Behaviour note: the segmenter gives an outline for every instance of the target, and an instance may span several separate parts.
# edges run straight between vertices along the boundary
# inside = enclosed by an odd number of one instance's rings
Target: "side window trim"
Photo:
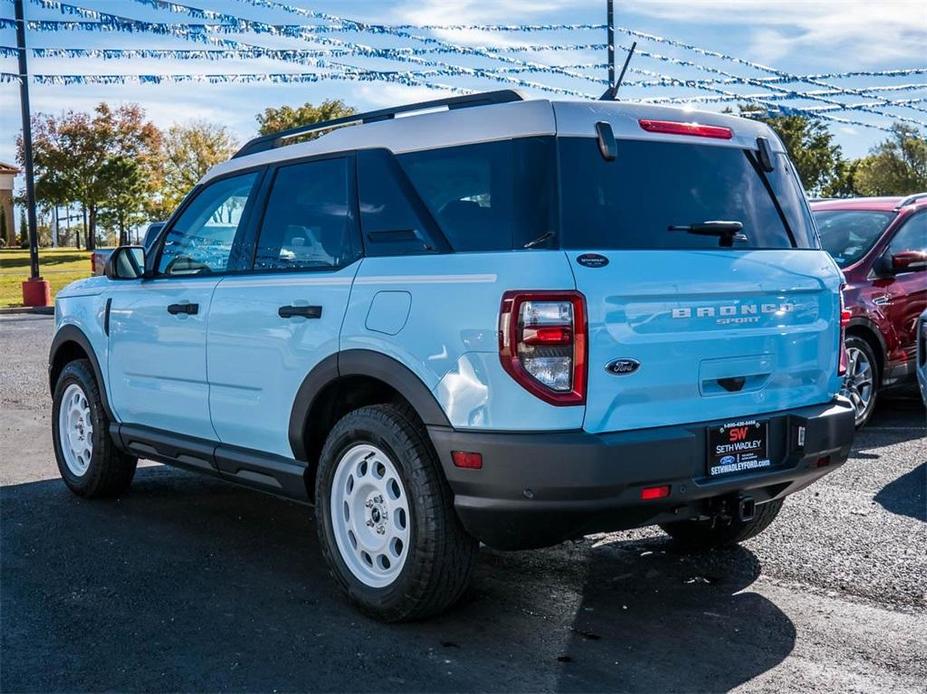
[[[267,174],[267,165],[262,165],[238,170],[213,178],[206,184],[197,184],[184,199],[181,205],[176,209],[160,232],[150,254],[146,260],[146,274],[149,279],[190,279],[190,275],[174,275],[158,274],[158,269],[166,240],[178,221],[194,201],[212,186],[228,179],[257,172],[257,178],[244,208],[229,254],[229,265],[242,257],[243,251],[242,244],[250,237],[250,229],[254,222],[255,205],[263,189]],[[209,277],[219,277],[229,274],[239,274],[243,268],[210,273]]]
[[[356,151],[349,150],[278,161],[268,164],[255,196],[255,206],[245,242],[248,260],[246,271],[250,274],[281,274],[299,272],[337,272],[355,263],[366,255],[361,228],[358,192]],[[348,195],[353,229],[351,233],[359,254],[352,262],[330,267],[306,268],[267,268],[255,269],[259,240],[269,203],[274,182],[280,169],[285,167],[337,159],[346,160],[348,168]]]

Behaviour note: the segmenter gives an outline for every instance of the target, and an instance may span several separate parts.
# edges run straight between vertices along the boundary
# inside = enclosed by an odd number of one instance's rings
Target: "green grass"
[[[90,276],[90,252],[72,249],[39,249],[40,275],[50,282],[52,297],[61,289],[72,281]],[[11,249],[0,249],[0,307],[18,306],[22,305],[22,294],[21,283],[30,276],[29,250]]]

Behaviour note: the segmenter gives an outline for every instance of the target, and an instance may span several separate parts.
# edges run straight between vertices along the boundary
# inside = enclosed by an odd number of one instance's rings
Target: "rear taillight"
[[[503,294],[499,326],[500,357],[503,368],[521,385],[534,395],[553,405],[579,405],[585,402],[587,335],[585,301],[581,293],[573,291],[510,291]]]
[[[665,121],[661,120],[640,119],[639,124],[641,128],[649,132],[714,138],[721,139],[732,139],[733,131],[729,128],[720,126],[704,125],[692,122]]]
[[[848,366],[848,355],[845,344],[846,336],[846,330],[852,315],[850,311],[845,308],[844,293],[845,285],[841,285],[839,291],[840,319],[839,346],[839,352],[838,375],[842,376],[846,374]]]

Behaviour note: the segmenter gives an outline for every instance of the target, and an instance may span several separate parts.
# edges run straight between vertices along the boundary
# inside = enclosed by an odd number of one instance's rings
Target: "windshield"
[[[871,249],[892,219],[894,213],[883,211],[861,210],[820,210],[813,213],[818,229],[822,245],[834,259],[838,266],[844,268],[855,263]]]
[[[818,244],[800,185],[786,156],[773,154],[774,172],[764,172],[757,163],[755,151],[728,146],[636,140],[617,140],[617,157],[613,162],[603,159],[594,138],[560,138],[559,147],[562,198],[561,203],[562,246],[568,248],[641,249],[679,249],[718,248],[726,240],[735,249],[818,248]],[[704,225],[719,221],[740,223],[738,235],[724,239],[718,228],[737,225]]]

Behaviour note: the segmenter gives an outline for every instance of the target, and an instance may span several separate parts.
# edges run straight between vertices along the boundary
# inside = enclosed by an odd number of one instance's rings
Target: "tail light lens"
[[[844,293],[845,285],[841,285],[839,291],[840,319],[839,348],[839,354],[838,375],[842,376],[846,374],[848,367],[848,355],[845,344],[846,336],[846,330],[852,314],[845,306]]]
[[[587,335],[585,300],[581,293],[573,291],[514,291],[503,294],[499,326],[500,359],[503,367],[520,385],[539,398],[554,405],[577,405],[585,403]]]

